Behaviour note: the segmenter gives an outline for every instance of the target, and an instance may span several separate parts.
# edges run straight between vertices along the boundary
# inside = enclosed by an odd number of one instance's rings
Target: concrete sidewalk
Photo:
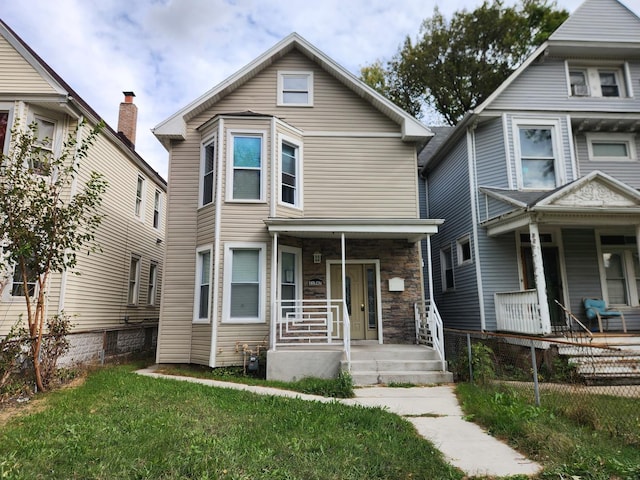
[[[328,402],[338,401],[345,404],[379,407],[404,417],[415,426],[419,434],[430,441],[444,454],[448,461],[470,476],[497,476],[534,475],[541,470],[541,466],[529,460],[519,453],[488,434],[476,424],[465,420],[452,386],[420,387],[404,388],[376,387],[359,388],[355,389],[356,397],[351,399],[336,399],[304,394],[275,388],[261,387],[181,376],[169,376],[156,373],[153,367],[136,372],[142,375],[166,378],[203,384],[217,387],[248,391],[259,394],[281,396],[313,401]]]

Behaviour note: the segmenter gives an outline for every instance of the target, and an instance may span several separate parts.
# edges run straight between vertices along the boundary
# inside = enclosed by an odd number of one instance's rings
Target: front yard
[[[90,374],[82,386],[50,393],[36,412],[15,417],[0,427],[0,479],[112,479],[116,478],[161,479],[193,478],[199,479],[460,479],[464,475],[443,461],[440,452],[419,436],[407,421],[382,410],[264,396],[161,379],[152,379],[132,374],[135,366],[119,366],[102,369]]]

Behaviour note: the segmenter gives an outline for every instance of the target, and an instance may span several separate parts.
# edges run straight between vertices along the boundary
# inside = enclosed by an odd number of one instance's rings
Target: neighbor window
[[[292,142],[287,140],[281,142],[281,161],[280,165],[281,169],[281,202],[284,204],[301,208],[301,147]]]
[[[144,207],[144,197],[145,181],[142,176],[138,175],[137,180],[136,188],[135,207],[134,212],[136,217],[142,219],[144,210],[143,205]]]
[[[313,106],[313,72],[278,72],[278,105],[283,106]]]
[[[452,251],[450,247],[448,247],[441,250],[440,255],[441,265],[442,287],[442,291],[446,291],[454,288],[454,276],[452,255]]]
[[[636,160],[636,150],[635,139],[632,134],[609,133],[607,134],[586,134],[588,147],[589,159],[593,161],[613,161]]]
[[[557,184],[556,173],[556,162],[554,144],[554,131],[552,126],[525,126],[519,125],[517,130],[519,151],[519,165],[520,179],[519,183],[522,188],[537,189],[550,189],[555,188]]]
[[[153,307],[156,303],[157,281],[157,264],[153,262],[150,264],[148,281],[147,292],[147,304]]]
[[[25,286],[23,282],[22,268],[16,263],[13,274],[11,289],[11,296],[16,297],[24,297],[25,293]],[[34,271],[27,267],[27,281],[26,285],[27,291],[30,297],[35,297],[37,281],[37,276]]]
[[[571,96],[580,97],[621,97],[626,95],[626,90],[624,84],[624,70],[623,66],[604,67],[605,66],[578,66],[569,68],[570,90]]]
[[[154,196],[154,202],[153,223],[153,227],[158,229],[160,225],[161,207],[161,192],[156,189]]]
[[[266,273],[265,254],[266,248],[264,244],[251,244],[229,244],[225,246],[225,298],[224,321],[233,322],[264,322]]]
[[[638,259],[638,253],[635,236],[611,235],[602,235],[600,238],[603,273],[608,303],[615,305],[621,305],[638,306],[640,294],[640,267]]]
[[[471,262],[472,257],[471,254],[471,249],[470,236],[467,235],[457,241],[457,261],[459,265],[464,264]]]
[[[196,279],[194,305],[194,311],[193,322],[208,322],[210,314],[210,302],[211,292],[210,288],[211,282],[211,247],[203,247],[197,250],[196,261]]]
[[[231,200],[262,200],[262,169],[263,165],[262,156],[262,135],[244,134],[232,134],[232,165],[233,171],[232,175]]]
[[[8,137],[8,133],[9,111],[0,111],[0,153],[4,153],[4,147]]]
[[[29,159],[29,167],[35,173],[39,175],[48,175],[51,161],[54,154],[54,148],[55,122],[39,117],[35,117],[34,121],[36,125],[35,139],[34,140],[32,154]]]
[[[207,205],[213,202],[215,158],[215,141],[203,147],[203,154],[201,170],[201,206]]]
[[[136,256],[132,256],[130,263],[129,281],[128,288],[128,305],[137,305],[138,303],[139,292],[140,274],[140,258]]]

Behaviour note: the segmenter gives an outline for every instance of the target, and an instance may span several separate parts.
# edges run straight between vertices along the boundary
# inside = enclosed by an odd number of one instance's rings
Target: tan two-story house
[[[88,151],[88,158],[82,163],[76,180],[64,194],[69,195],[82,189],[93,170],[103,174],[108,183],[100,211],[105,217],[95,236],[99,250],[87,255],[85,251],[78,252],[76,269],[51,276],[46,293],[47,317],[63,311],[70,316],[73,326],[70,352],[64,360],[68,362],[98,361],[110,356],[152,347],[155,342],[159,315],[164,251],[166,182],[135,150],[137,107],[133,102],[134,92],[125,92],[125,98],[121,104],[118,131],[106,126]],[[37,124],[37,143],[52,155],[59,155],[67,138],[84,122],[77,134],[81,139],[101,120],[100,116],[8,26],[0,20],[0,148],[7,155],[12,147],[12,127],[25,130],[32,122]],[[13,264],[0,269],[0,282],[4,287],[0,296],[0,336],[4,336],[26,311],[21,275]]]
[[[291,34],[257,59],[155,127],[154,133],[170,153],[166,264],[157,356],[158,363],[184,362],[211,366],[242,365],[247,353],[267,349],[267,377],[289,379],[310,375],[335,376],[340,368],[355,365],[355,345],[383,346],[418,343],[417,314],[424,310],[420,241],[436,233],[441,220],[419,219],[416,150],[430,139],[432,131],[371,89],[297,34]]]

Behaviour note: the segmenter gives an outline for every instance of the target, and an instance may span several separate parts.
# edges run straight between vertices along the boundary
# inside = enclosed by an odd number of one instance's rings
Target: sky
[[[418,35],[422,21],[431,15],[436,5],[445,17],[460,9],[474,10],[482,0],[140,0],[0,0],[0,17],[111,126],[116,130],[119,105],[124,99],[122,91],[134,91],[138,113],[136,150],[154,169],[167,179],[168,153],[153,135],[151,129],[252,61],[290,33],[295,31],[343,67],[358,76],[361,68],[378,60],[386,61],[396,53],[407,36],[414,38]],[[581,0],[557,0],[557,6],[572,12],[580,5]],[[622,0],[627,7],[640,15],[640,0]]]

